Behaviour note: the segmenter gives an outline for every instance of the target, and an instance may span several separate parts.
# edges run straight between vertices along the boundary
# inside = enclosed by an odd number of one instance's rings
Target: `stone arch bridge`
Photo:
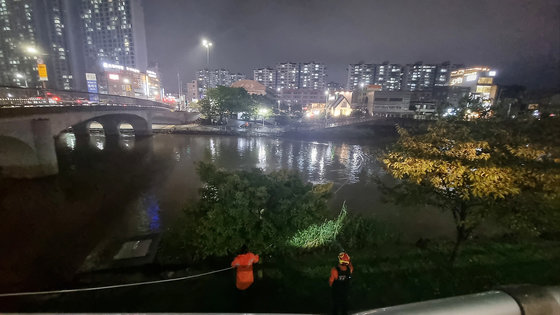
[[[55,149],[55,138],[62,132],[71,129],[77,137],[89,137],[89,125],[94,121],[102,124],[105,135],[109,137],[120,135],[119,127],[121,123],[127,123],[131,125],[136,137],[152,136],[152,123],[165,123],[174,124],[192,122],[198,117],[198,113],[174,112],[165,104],[144,100],[132,101],[127,98],[126,102],[118,103],[120,97],[114,97],[111,104],[88,103],[86,107],[82,102],[74,104],[68,103],[42,104],[23,102],[27,105],[14,104],[13,99],[7,106],[5,94],[3,98],[0,91],[0,176],[16,178],[32,178],[53,175],[58,173],[58,164]]]

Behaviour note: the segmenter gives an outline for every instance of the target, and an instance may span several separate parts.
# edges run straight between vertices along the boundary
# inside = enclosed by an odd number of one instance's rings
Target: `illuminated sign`
[[[467,76],[466,75],[466,79],[467,83],[469,81],[473,81],[477,79],[477,75],[476,74],[472,74]]]
[[[451,79],[450,85],[454,85],[461,84],[463,82],[463,78],[461,77],[457,78],[455,78]]]
[[[104,62],[103,65],[104,68],[113,69],[124,70],[124,67],[120,65],[112,64],[111,64]]]
[[[155,72],[148,70],[146,72],[148,76],[153,78],[157,78],[157,74]]]
[[[117,74],[109,74],[109,79],[112,80],[119,80],[119,75]]]
[[[45,64],[40,63],[40,64],[37,65],[38,72],[39,76],[39,80],[42,81],[48,81],[47,69]]]
[[[128,67],[126,67],[126,70],[129,71],[133,72],[138,73],[141,71],[139,70],[134,68]]]
[[[496,71],[489,71],[489,76],[495,77],[494,76],[496,75]]]
[[[93,93],[98,93],[98,87],[97,83],[96,74],[94,73],[86,73],[86,79],[88,92]],[[89,97],[91,102],[98,102],[100,97],[96,94],[91,94]]]

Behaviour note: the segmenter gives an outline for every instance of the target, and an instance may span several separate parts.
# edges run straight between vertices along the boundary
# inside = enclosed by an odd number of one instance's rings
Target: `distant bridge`
[[[91,122],[102,124],[105,135],[109,137],[121,135],[119,127],[122,123],[128,123],[133,127],[135,136],[152,136],[152,123],[185,123],[193,121],[198,117],[197,113],[174,112],[169,105],[149,100],[118,96],[91,93],[0,87],[0,176],[19,178],[32,178],[58,174],[58,166],[54,138],[64,131],[71,129],[77,137],[88,137]]]

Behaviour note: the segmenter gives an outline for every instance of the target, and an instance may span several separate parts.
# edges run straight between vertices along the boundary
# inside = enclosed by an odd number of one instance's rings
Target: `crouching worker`
[[[329,284],[332,288],[332,292],[333,314],[347,314],[348,295],[349,291],[350,280],[353,272],[353,267],[350,261],[350,258],[348,254],[343,252],[338,255],[338,260],[339,264],[335,267],[331,269],[331,274],[329,280]]]

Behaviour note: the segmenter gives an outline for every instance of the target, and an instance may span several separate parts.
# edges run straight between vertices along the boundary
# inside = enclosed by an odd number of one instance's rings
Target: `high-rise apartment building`
[[[115,64],[135,69],[147,70],[147,59],[143,10],[140,0],[0,0],[0,29],[2,41],[0,43],[0,84],[35,87],[40,86],[37,69],[38,62],[46,64],[48,79],[46,86],[50,88],[85,90],[85,72],[103,72],[103,63]]]
[[[38,41],[36,30],[36,13],[32,0],[0,0],[0,84],[7,85],[25,87],[35,87],[40,86],[37,71],[37,59],[39,56],[30,54],[27,50],[31,47],[36,49]]]
[[[84,50],[86,71],[96,71],[103,62],[120,65],[145,71],[147,70],[147,50],[146,45],[143,8],[140,0],[81,0],[81,18],[82,38]]]
[[[276,88],[276,70],[271,68],[259,68],[261,69],[257,69],[253,70],[253,80],[254,80],[266,86],[267,88],[274,89]]]
[[[455,70],[463,66],[446,62],[439,64],[424,64],[420,62],[403,66],[398,64],[390,64],[386,62],[380,64],[351,64],[348,68],[348,74],[347,89],[354,90],[370,84],[380,85],[382,91],[416,91],[429,90],[436,86],[446,86],[449,81],[450,73]]]
[[[311,63],[301,63],[299,67],[299,73],[298,88],[307,89],[307,88],[314,89],[325,89],[326,83],[325,85],[326,69],[325,64],[321,63],[309,62]]]
[[[326,86],[326,66],[322,63],[311,62],[305,63],[292,63],[291,62],[278,64],[273,68],[265,68],[255,69],[253,72],[253,76],[254,80],[264,85],[268,88],[276,90],[281,89],[324,89]]]
[[[285,89],[294,89],[298,88],[299,84],[299,65],[296,63],[281,63],[276,66],[276,88]]]
[[[225,86],[229,87],[235,82],[246,79],[246,75],[239,73],[232,73],[227,69],[202,69],[197,72],[196,79],[198,82],[199,96],[200,94],[202,98],[206,95],[206,91],[210,88],[215,88],[218,86]]]
[[[376,66],[373,64],[366,64],[360,63],[362,64],[350,64],[347,69],[348,73],[347,88],[349,90],[354,90],[372,84],[375,80],[375,70]]]
[[[433,88],[436,74],[437,65],[429,64],[423,64],[422,62],[418,62],[414,64],[410,64],[406,65],[403,69],[404,75],[403,73],[402,89],[409,91],[419,91],[428,89]]]
[[[390,64],[387,62],[381,64],[375,65],[374,80],[373,84],[381,86],[381,90],[386,91],[397,91],[401,89],[402,71],[402,66],[398,64]]]
[[[73,10],[73,5],[71,0],[35,0],[36,8],[40,13],[37,16],[37,20],[40,50],[44,51],[44,58],[47,66],[48,74],[48,87],[64,90],[78,89],[75,80],[76,65],[77,59],[81,59],[81,50],[76,49],[77,43],[73,43],[72,39],[76,31],[71,25],[71,20],[75,18],[76,10]]]
[[[440,64],[423,64],[421,61],[416,63],[407,65],[403,70],[403,74],[402,89],[413,91],[419,91],[431,89],[436,86],[444,86],[448,85],[451,72],[465,66],[457,64],[450,64],[448,61]]]
[[[231,73],[229,77],[229,84],[226,86],[230,86],[234,83],[238,81],[244,80],[246,79],[246,75],[239,73]]]

